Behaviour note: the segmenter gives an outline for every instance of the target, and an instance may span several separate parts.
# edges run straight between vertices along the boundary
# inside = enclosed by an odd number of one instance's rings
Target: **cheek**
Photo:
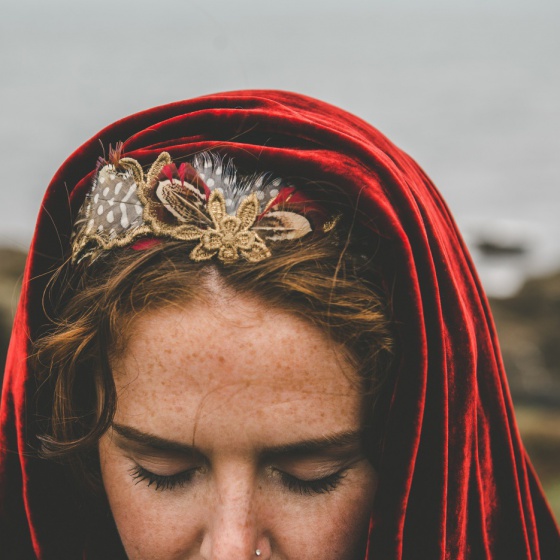
[[[136,482],[130,475],[134,462],[112,450],[101,441],[99,448],[102,478],[112,513],[129,560],[179,560],[196,556],[193,552],[199,549],[203,533],[194,522],[203,515],[195,509],[198,501],[193,495],[189,501],[189,509],[185,508],[185,497],[181,492],[157,491],[142,481]]]

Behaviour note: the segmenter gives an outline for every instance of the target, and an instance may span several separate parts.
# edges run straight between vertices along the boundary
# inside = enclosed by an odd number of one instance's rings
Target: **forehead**
[[[236,295],[226,298],[214,297],[212,301],[191,303],[184,307],[171,307],[143,313],[131,325],[132,332],[123,353],[112,362],[118,394],[116,421],[153,433],[172,436],[189,443],[195,438],[211,445],[217,436],[242,446],[241,438],[254,443],[281,444],[295,432],[302,437],[316,437],[337,429],[357,429],[360,421],[360,391],[356,374],[341,348],[320,329],[292,313],[270,308],[261,300]]]

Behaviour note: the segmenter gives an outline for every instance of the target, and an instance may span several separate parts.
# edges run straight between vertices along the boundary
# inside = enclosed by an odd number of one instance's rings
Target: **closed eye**
[[[135,484],[142,482],[146,482],[148,487],[153,486],[156,491],[172,490],[179,487],[183,487],[187,484],[191,482],[194,476],[199,468],[190,469],[171,475],[160,475],[152,472],[137,464],[135,464],[130,470],[130,474]]]
[[[301,479],[282,471],[277,471],[282,484],[290,491],[296,493],[306,496],[310,496],[316,494],[323,494],[334,491],[345,477],[347,473],[348,469],[344,469],[327,476],[315,479],[311,479],[307,480]]]

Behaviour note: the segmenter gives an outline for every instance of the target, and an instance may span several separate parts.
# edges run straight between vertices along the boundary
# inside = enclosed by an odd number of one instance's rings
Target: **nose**
[[[223,481],[208,507],[208,520],[200,551],[203,560],[268,560],[270,556],[270,546],[259,525],[259,513],[254,484],[240,480],[239,473],[236,478]]]

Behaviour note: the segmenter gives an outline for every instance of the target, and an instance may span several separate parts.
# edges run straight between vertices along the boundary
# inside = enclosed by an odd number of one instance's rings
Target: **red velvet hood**
[[[330,105],[300,95],[275,91],[243,91],[208,96],[162,106],[130,116],[109,126],[75,151],[56,173],[46,193],[33,240],[11,342],[1,402],[0,453],[1,551],[11,551],[6,558],[78,559],[83,557],[84,516],[61,467],[34,457],[37,429],[29,402],[37,384],[26,364],[29,339],[45,321],[41,299],[48,273],[68,252],[70,228],[91,180],[102,147],[124,140],[124,154],[149,165],[163,149],[175,157],[221,146],[238,160],[258,158],[260,167],[288,176],[310,177],[343,187],[354,197],[378,234],[389,241],[392,250],[383,256],[393,276],[394,317],[403,351],[396,375],[385,428],[378,487],[371,524],[368,559],[560,559],[559,533],[520,440],[491,314],[467,250],[441,196],[417,164],[367,123]]]

